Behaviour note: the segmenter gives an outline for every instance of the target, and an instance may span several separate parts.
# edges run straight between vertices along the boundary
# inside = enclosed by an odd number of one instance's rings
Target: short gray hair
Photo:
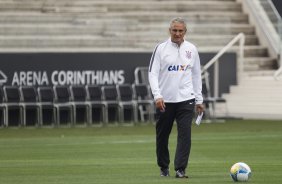
[[[172,25],[172,24],[176,23],[180,23],[184,25],[187,30],[186,22],[185,19],[184,19],[180,17],[175,17],[177,18],[173,18],[170,23],[170,28]]]

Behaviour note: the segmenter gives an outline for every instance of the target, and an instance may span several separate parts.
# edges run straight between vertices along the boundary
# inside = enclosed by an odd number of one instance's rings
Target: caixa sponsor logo
[[[192,67],[189,65],[171,65],[168,67],[168,71],[185,71],[190,68]]]

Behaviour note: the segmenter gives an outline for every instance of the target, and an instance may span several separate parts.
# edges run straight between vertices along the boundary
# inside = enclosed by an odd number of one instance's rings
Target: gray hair
[[[173,18],[170,23],[170,28],[172,25],[172,24],[176,23],[180,23],[184,25],[187,30],[186,23],[185,19],[184,19],[180,17],[175,17],[177,18]]]

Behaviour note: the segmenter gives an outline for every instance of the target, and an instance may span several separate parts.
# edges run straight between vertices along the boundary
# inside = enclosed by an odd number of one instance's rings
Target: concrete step
[[[96,5],[96,6],[100,5],[104,5],[113,6],[118,5],[139,6],[144,4],[151,5],[160,5],[164,4],[171,5],[179,3],[180,4],[186,4],[193,5],[191,4],[202,5],[208,5],[215,4],[220,6],[223,5],[223,6],[230,5],[228,6],[238,5],[238,3],[234,0],[225,1],[223,0],[176,0],[172,2],[169,0],[147,0],[143,1],[133,0],[117,0],[119,1],[113,0],[102,0],[104,1],[98,0],[67,0],[69,1],[61,0],[50,0],[46,1],[42,0],[38,1],[30,0],[29,3],[34,4],[32,3],[37,3],[44,2],[45,5],[55,5],[70,6],[74,6],[78,5],[83,6],[81,5],[87,6]],[[16,4],[27,4],[20,1],[9,1],[4,0],[1,2],[5,3]]]
[[[245,64],[252,65],[267,66],[272,65],[273,67],[276,66],[276,58],[266,57],[253,57],[251,58],[245,58],[244,61]]]
[[[107,7],[64,7],[66,6],[61,7],[44,5],[42,2],[36,3],[17,3],[19,4],[13,3],[1,3],[0,1],[0,11],[5,12],[46,12],[44,13],[49,12],[57,13],[55,12],[70,13],[85,13],[89,12],[96,13],[104,13],[108,11]]]
[[[278,80],[275,79],[273,75],[274,73],[277,69],[273,69],[275,70],[256,71],[245,72],[248,74],[249,73],[258,73],[257,75],[251,76],[246,75],[242,77],[242,82],[241,80],[240,85],[247,86],[254,86],[269,85],[274,86],[281,85],[282,81]]]
[[[282,99],[281,100],[282,94],[274,93],[275,94],[265,92],[263,93],[263,92],[255,94],[254,91],[251,92],[241,93],[232,92],[232,94],[226,94],[222,96],[226,99],[226,100],[228,104],[240,104],[244,105],[246,104],[250,104],[254,105],[255,104],[260,105],[258,104],[265,105],[271,105],[274,103],[281,105]],[[255,89],[253,90],[258,90],[259,89]]]
[[[110,21],[103,21],[103,23],[99,22],[101,23],[97,25],[93,24],[91,25],[85,25],[57,24],[40,24],[36,25],[32,24],[21,24],[17,25],[13,24],[7,24],[1,25],[0,30],[0,34],[3,35],[7,34],[9,35],[13,34],[20,35],[40,35],[54,35],[63,33],[66,35],[73,35],[90,34],[103,35],[106,31],[110,30],[114,30],[118,31],[123,32],[127,31],[128,28],[123,25],[126,25],[125,21],[118,21],[118,20],[110,24]],[[131,23],[133,25],[134,23],[130,21],[126,21],[127,23]]]
[[[27,48],[27,47],[16,46],[14,47],[0,47],[0,53],[48,53],[52,52],[53,53],[78,53],[76,52],[85,53],[107,53],[111,52],[118,53],[131,53],[146,52],[150,52],[154,49],[153,47],[149,50],[144,48],[128,47],[122,46],[124,47],[84,47],[76,46],[78,47],[70,46],[50,47],[38,47],[36,46]]]
[[[248,24],[189,24],[188,27],[188,32],[192,33],[201,34],[205,34],[209,33],[214,34],[237,34],[242,32],[246,34],[247,35],[254,35],[255,31],[254,27]],[[148,24],[150,25],[144,24],[140,24],[136,27],[133,26],[132,29],[133,30],[137,32],[141,32],[145,31],[150,32],[154,32],[157,30],[167,30],[168,28],[167,22],[166,24]]]
[[[114,18],[120,17],[128,19],[132,19],[137,20],[145,23],[152,22],[161,23],[159,22],[167,23],[172,17],[176,17],[180,16],[186,18],[188,23],[188,24],[193,23],[212,23],[210,22],[217,23],[223,23],[221,22],[230,23],[248,23],[248,17],[247,15],[240,12],[223,12],[219,11],[215,12],[201,11],[177,12],[168,12],[152,11],[154,12],[147,11],[143,11],[145,12],[140,12],[137,14],[134,12],[110,12],[103,16],[110,18],[116,17]]]
[[[204,45],[219,46],[223,46],[229,43],[234,37],[233,35],[193,35],[195,34],[189,35],[189,33],[188,32],[187,40],[197,45]],[[161,42],[166,39],[168,39],[169,38],[164,35],[163,35],[161,40],[159,37],[150,35],[150,34],[144,36],[140,36],[134,33],[135,34],[127,34],[128,37],[131,38],[130,37],[134,38],[138,40],[138,44],[143,45],[151,44],[155,45],[157,43]],[[247,35],[249,36],[246,36],[245,44],[248,45],[257,45],[258,39],[257,41],[257,37],[252,35]],[[118,35],[122,38],[124,37],[122,36]],[[236,43],[237,46],[240,43]]]
[[[60,36],[51,37],[53,36],[47,37],[49,36],[43,37],[18,37],[10,38],[6,36],[7,37],[2,37],[2,39],[0,39],[0,47],[1,45],[6,48],[11,47],[24,47],[28,48],[39,47],[62,47],[60,46],[72,48],[81,47],[119,47],[128,46],[134,47],[136,43],[131,41],[132,40],[122,40],[118,39],[108,38],[99,39],[99,37],[87,36],[76,36],[78,37],[70,36],[64,36],[58,37]]]
[[[24,24],[63,24],[72,24],[75,22],[76,18],[75,16],[65,15],[51,15],[40,13],[38,14],[29,14],[25,15],[25,14],[20,15],[10,14],[12,15],[0,14],[0,23],[1,25],[6,24],[17,24],[15,25]]]
[[[244,70],[247,71],[252,71],[265,70],[269,70],[273,69],[273,66],[271,65],[263,65],[265,66],[254,65],[244,64]]]
[[[227,104],[228,109],[230,113],[237,113],[254,114],[261,114],[259,113],[268,114],[278,114],[282,115],[282,105],[277,103],[266,104],[262,104],[258,99],[257,103],[242,104],[242,103],[231,104]]]
[[[250,119],[254,120],[252,119],[256,119],[263,120],[261,119],[268,120],[281,120],[282,118],[281,114],[278,113],[274,114],[269,114],[262,112],[256,112],[252,113],[229,113],[229,115],[228,116],[232,118],[237,118]],[[225,117],[225,113],[224,115],[221,115]]]
[[[236,106],[228,106],[228,116],[231,117],[247,119],[266,119],[281,120],[282,118],[281,106],[273,106],[269,109],[275,109],[273,110],[267,110],[268,107],[261,105],[259,107],[255,105],[240,105]]]
[[[147,7],[134,9],[130,9],[124,8],[127,6],[118,7],[114,7],[110,8],[106,7],[45,7],[41,10],[39,11],[46,12],[52,13],[50,12],[57,13],[98,13],[117,12],[123,12],[130,11],[134,12],[151,11],[159,11],[168,12],[166,11],[175,12],[179,12],[192,11],[198,8],[194,7],[187,6],[187,7],[180,5],[178,6],[180,7],[168,7],[167,5],[161,8],[159,6],[158,8],[154,7]],[[218,8],[214,7],[215,8],[207,8],[206,11],[223,11]],[[227,9],[224,11],[229,11],[240,12],[240,10],[231,10]],[[18,10],[24,11],[24,9],[20,9]],[[204,9],[204,8],[200,10],[201,11],[205,10]]]
[[[247,100],[247,103],[258,103],[256,102],[267,104],[278,103],[282,103],[282,99],[278,97],[281,97],[281,94],[277,94],[273,96],[272,95],[274,94],[264,95],[254,95],[247,93],[246,95],[245,93],[243,97],[238,94],[235,95],[235,93],[232,97],[228,97],[224,96],[224,97],[228,102],[229,103],[241,103],[245,104]]]
[[[261,69],[267,70],[277,68],[277,63],[276,58],[266,57],[249,57],[244,59],[244,69],[247,71],[252,71],[263,70]]]
[[[230,86],[230,94],[223,94],[223,96],[226,100],[226,105],[228,110],[228,115],[232,117],[239,117],[247,119],[282,119],[282,81],[276,80],[271,75],[267,76],[247,76],[245,75],[237,86]],[[223,116],[224,114],[219,111]],[[258,71],[255,72],[259,73]]]
[[[83,29],[84,27],[86,33],[100,33],[101,31],[105,34],[110,35],[115,35],[124,34],[125,31],[131,34],[142,35],[146,36],[147,35],[154,35],[159,38],[163,39],[168,37],[168,27],[160,28],[152,29],[154,28],[147,28],[147,32],[145,27],[140,28],[137,22],[131,22],[131,26],[129,26],[123,21],[116,21],[119,23],[112,23],[114,24],[107,23],[103,23],[97,24],[93,22],[90,22],[86,25],[79,22],[72,24],[65,23],[63,24],[36,24],[31,23],[27,24],[2,24],[0,28],[1,34],[6,34],[4,33],[11,34],[14,32],[20,32],[22,29],[23,34],[27,34],[29,31],[33,32],[34,30],[47,29],[43,32],[48,32],[50,29],[50,32],[60,32],[65,29],[69,29],[70,28],[75,30],[66,31],[70,33],[73,32],[75,33],[77,29]],[[243,32],[248,33],[245,35],[255,36],[251,33],[253,28],[239,29],[241,28],[227,28],[223,26],[210,26],[206,24],[202,26],[200,25],[192,25],[191,23],[188,29],[188,34],[197,35],[207,35],[211,36],[216,35],[231,35],[230,40],[238,34],[238,33]],[[257,39],[254,37],[248,37],[247,39],[253,38],[251,39],[257,43]],[[215,30],[210,30],[209,27],[211,27]],[[161,34],[164,37],[160,37]],[[11,33],[8,31],[12,31]]]
[[[146,2],[138,1],[93,1],[57,1],[54,5],[54,2],[47,3],[49,2],[38,2],[30,2],[32,3],[24,2],[0,2],[0,11],[12,11],[10,10],[18,11],[31,11],[54,12],[81,12],[79,13],[88,12],[104,12],[127,11],[152,11],[156,10],[165,11],[178,11],[178,12],[199,10],[212,11],[241,11],[241,5],[235,2],[229,1],[230,2],[214,1],[186,1],[188,2],[180,1],[181,2],[163,1],[159,2],[153,1]]]
[[[230,91],[231,93],[236,94],[240,94],[245,95],[249,94],[255,96],[257,95],[266,96],[266,94],[278,95],[281,96],[282,92],[281,94],[282,89],[282,85],[278,86],[270,86],[262,88],[262,86],[258,86],[244,87],[240,85],[238,86],[231,86]],[[255,92],[253,91],[258,91],[256,90],[260,90],[259,92]],[[272,90],[275,89],[275,91]]]
[[[80,2],[86,4],[84,3],[99,2],[102,0],[67,0],[69,1],[63,0],[28,0],[29,3],[37,3],[42,2],[46,4],[49,3],[53,4],[56,3],[62,3],[60,4],[67,3],[75,3]],[[224,2],[236,2],[236,0],[175,0],[175,2],[196,2],[194,1],[200,2],[198,1],[207,2],[215,2],[219,3],[223,1]],[[25,0],[1,0],[2,3],[24,3]],[[118,0],[121,2],[139,2],[139,0]],[[159,2],[160,0],[145,0],[141,2]],[[171,0],[161,0],[163,2],[168,2]],[[114,0],[103,0],[107,2]]]
[[[282,119],[282,107],[281,102],[274,102],[276,101],[271,102],[263,101],[258,98],[256,101],[242,101],[232,102],[227,101],[226,108],[227,106],[227,113],[229,117],[235,117],[247,119]]]
[[[70,44],[74,44],[79,41],[79,46],[89,46],[92,42],[93,47],[102,46],[113,46],[111,42],[117,42],[113,45],[119,44],[118,45],[128,47],[128,43],[131,47],[133,45],[138,48],[142,48],[148,46],[154,47],[159,41],[154,39],[148,36],[145,40],[143,37],[136,37],[129,35],[126,37],[109,36],[97,35],[92,36],[91,33],[85,33],[82,29],[79,33],[84,33],[82,36],[79,36],[79,34],[67,34],[66,31],[64,36],[62,31],[59,35],[39,35],[33,36],[39,33],[41,34],[43,33],[39,30],[32,32],[34,35],[20,35],[14,36],[16,35],[10,35],[0,36],[0,43],[3,47],[7,47],[22,46],[27,47],[34,46],[34,43],[40,41],[40,45],[48,46],[58,45],[63,46],[63,45],[67,46]],[[207,36],[203,37],[195,35],[195,36],[191,35],[189,39],[192,42],[199,44],[206,45],[207,40],[209,40],[208,44],[212,46],[219,45],[224,45],[228,42],[228,38],[221,37],[217,39],[212,36],[211,37]]]
[[[266,47],[258,45],[252,45],[248,46],[248,45],[244,47],[244,52],[245,58],[260,57],[268,57],[268,52]],[[225,46],[213,46],[215,47],[204,45],[197,45],[197,43],[194,44],[198,47],[199,52],[218,52]],[[233,46],[226,52],[238,52],[239,50],[239,46]]]
[[[245,77],[250,78],[263,78],[268,77],[266,78],[271,78],[273,79],[274,74],[276,70],[274,69],[270,70],[266,70],[252,71],[244,72],[242,75],[242,77],[247,78]]]
[[[117,21],[113,24],[105,25],[99,28],[93,25],[87,25],[89,26],[81,25],[71,26],[67,24],[53,25],[48,26],[47,24],[41,25],[41,24],[36,26],[32,25],[22,24],[21,26],[17,25],[3,25],[0,29],[0,35],[7,36],[6,38],[20,37],[27,36],[33,36],[35,40],[36,37],[45,36],[68,36],[72,35],[74,36],[78,36],[82,34],[87,35],[95,35],[103,37],[118,37],[122,40],[127,39],[137,42],[142,45],[145,44],[150,44],[154,45],[161,41],[168,38],[167,32],[163,31],[161,34],[156,32],[151,34],[150,32],[127,32],[126,30],[127,28],[119,25],[125,21]],[[235,35],[193,35],[189,35],[188,40],[199,45],[226,45],[229,41],[233,39]],[[245,40],[246,45],[257,45],[258,41],[257,37],[253,35],[247,35]],[[113,32],[115,33],[108,32],[104,29],[112,29],[119,30],[119,32]]]
[[[116,35],[124,33],[123,31],[128,31],[138,35],[144,35],[142,34],[151,35],[159,35],[161,30],[163,30],[162,35],[167,34],[168,28],[168,23],[159,25],[151,24],[146,25],[142,23],[141,24],[134,20],[117,19],[116,21],[112,22],[109,20],[104,20],[106,21],[100,20],[83,22],[79,21],[73,21],[72,24],[67,23],[55,24],[36,24],[32,23],[18,24],[12,24],[10,23],[2,24],[0,28],[1,33],[4,34],[7,32],[15,30],[15,31],[19,32],[18,28],[19,29],[24,31],[22,32],[27,32],[23,29],[35,30],[40,29],[48,29],[45,32],[49,31],[48,28],[52,30],[60,32],[60,29],[74,29],[78,28],[80,29],[84,28],[90,32],[96,32],[96,30],[102,30],[111,34]],[[209,34],[214,35],[218,34],[223,35],[235,35],[241,32],[245,32],[247,36],[248,35],[254,35],[254,27],[250,26],[246,24],[223,24],[225,25],[219,24],[189,24],[188,29],[188,33],[193,34],[202,34],[206,35]],[[255,36],[251,38],[256,39]]]
[[[242,85],[248,85],[246,86],[253,85],[262,85],[260,84],[267,85],[275,85],[273,86],[281,85],[281,83],[282,81],[278,80],[275,80],[274,76],[273,78],[273,73],[274,75],[275,70],[271,71],[269,71],[268,70],[269,76],[263,75],[263,73],[261,72],[267,72],[267,71],[260,71],[256,72],[259,73],[259,76],[247,76],[243,77],[243,80],[241,82]]]
[[[245,53],[244,54],[246,58],[251,57],[264,57],[268,56],[268,52],[266,47],[262,46],[246,46],[244,50],[245,50]]]
[[[35,51],[40,52],[79,52],[128,52],[152,52],[155,46],[155,43],[154,45],[150,44],[146,45],[143,47],[134,47],[134,48],[126,46],[116,48],[114,47],[96,47],[94,44],[91,48],[89,47],[81,47],[81,45],[80,45],[76,47],[74,45],[70,46],[66,44],[66,45],[59,47],[61,48],[55,47],[54,48],[50,47],[40,48],[37,46],[26,48],[19,46],[15,46],[11,47],[3,46],[1,48],[1,52],[31,52]],[[270,70],[250,71],[244,72],[242,76],[254,77],[261,76],[273,76],[275,70]],[[197,48],[199,48],[199,52],[217,52],[223,47],[210,47],[201,46]],[[238,47],[234,45],[229,52],[234,52],[238,51]],[[256,46],[259,50],[264,47],[260,46]],[[246,48],[249,47],[254,47],[252,46],[246,46]]]
[[[180,8],[176,4],[195,4],[221,4],[221,6],[228,6],[235,4],[234,0],[224,1],[220,0],[212,1],[208,0],[194,1],[187,1],[179,0],[173,4],[172,2],[166,1],[158,2],[160,1],[149,1],[151,0],[143,1],[138,1],[122,0],[116,1],[106,0],[102,1],[76,0],[63,1],[41,0],[17,1],[9,0],[2,0],[0,3],[0,9],[2,12],[13,11],[30,11],[47,12],[51,11],[56,12],[69,12],[67,11],[74,12],[82,12],[86,11],[95,12],[106,12],[109,10],[118,8],[119,10],[128,8],[130,9],[143,8],[140,6],[146,6],[144,7],[150,6],[150,7],[162,4],[170,6],[175,5],[178,10]],[[79,7],[88,7],[83,10]]]
[[[248,23],[248,19],[247,15],[243,14],[233,15],[234,14],[229,15],[227,14],[223,16],[221,15],[216,15],[212,13],[207,14],[191,13],[181,13],[181,15],[178,12],[174,13],[164,13],[156,12],[152,15],[147,12],[140,12],[140,15],[136,15],[136,13],[118,14],[120,13],[109,13],[102,15],[104,16],[98,15],[84,15],[73,16],[64,14],[60,14],[52,15],[44,13],[36,14],[30,14],[24,15],[26,14],[16,15],[11,14],[6,15],[2,13],[0,17],[0,24],[18,24],[35,23],[39,24],[54,23],[52,24],[59,23],[76,23],[78,22],[87,24],[89,22],[94,22],[102,18],[108,20],[112,19],[119,20],[119,19],[124,20],[132,20],[140,22],[151,23],[158,23],[162,22],[166,23],[173,17],[181,16],[187,19],[188,25],[193,24],[205,24],[213,22],[217,24],[220,23],[237,23],[246,24]]]
[[[251,114],[255,113],[260,114],[260,113],[269,114],[278,114],[282,113],[282,105],[274,102],[270,103],[266,103],[259,100],[259,99],[255,102],[251,101],[253,102],[243,103],[244,102],[230,103],[228,101],[227,105],[228,111],[231,113],[240,113]]]
[[[220,2],[224,1],[224,2],[228,1],[230,2],[234,2],[237,0],[175,0],[178,2],[185,1],[183,2],[191,1],[189,2],[198,1],[209,1]],[[98,2],[102,0],[68,0],[68,2],[72,2],[71,3],[79,1],[84,3],[97,1]],[[10,3],[15,3],[15,1],[21,2],[20,1],[22,0],[1,0],[1,2]],[[48,3],[65,2],[65,0],[47,0],[48,2]],[[45,2],[46,4],[46,0],[28,0],[29,3],[36,2]],[[139,1],[140,0],[122,0],[122,2],[130,1],[129,2]],[[144,0],[143,2],[149,1],[150,2],[154,1],[155,2],[159,2],[160,0]],[[165,2],[166,1],[171,1],[169,0],[161,0],[161,1]]]
[[[257,45],[246,45],[244,48],[244,50],[245,58],[260,57],[268,57],[268,55],[267,48],[263,46]],[[198,42],[193,42],[193,44],[197,47],[199,52],[218,52],[227,44],[217,45],[211,45],[207,44],[207,42],[202,45],[197,43]],[[239,50],[239,46],[235,45],[234,45],[225,52],[230,53],[238,52]],[[141,48],[145,48],[151,51],[151,49],[154,49],[154,47],[153,48],[151,43],[149,43],[146,42],[139,45],[143,47]],[[165,41],[164,40],[168,38],[167,36],[165,39],[161,39],[157,42]],[[155,46],[157,44],[155,43],[152,45]],[[190,40],[191,41],[189,37],[188,40]]]
[[[36,12],[32,11],[28,12],[22,12],[16,11],[12,12],[6,11],[0,11],[0,15],[3,16],[67,16],[82,17],[91,18],[91,17],[95,19],[96,17],[105,18],[111,17],[118,18],[123,17],[137,19],[143,20],[143,17],[148,18],[150,19],[148,20],[154,20],[154,19],[158,20],[160,16],[161,17],[164,16],[163,20],[169,20],[173,17],[183,16],[184,17],[196,16],[201,17],[201,16],[206,17],[222,17],[220,18],[231,17],[235,18],[237,17],[244,16],[248,17],[249,16],[245,13],[241,12],[230,12],[222,11],[210,12],[206,11],[202,10],[204,11],[200,11],[178,12],[173,12],[153,11],[154,12],[146,11],[138,12],[138,14],[137,15],[134,11],[118,12],[108,12],[101,14],[63,14],[57,13],[59,14],[53,14],[51,13],[49,14],[45,12]],[[167,17],[168,19],[165,18]]]

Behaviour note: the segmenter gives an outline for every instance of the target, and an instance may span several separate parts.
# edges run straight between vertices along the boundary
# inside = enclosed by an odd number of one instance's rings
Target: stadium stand
[[[281,16],[275,12],[277,11],[270,0],[251,0],[249,1],[242,1],[242,6],[245,12],[248,12],[250,24],[254,25],[259,40],[259,44],[268,48],[267,53],[264,57],[258,57],[263,55],[256,54],[252,57],[246,56],[244,62],[253,66],[251,70],[245,65],[246,70],[239,85],[230,87],[230,93],[223,96],[227,102],[229,112],[232,116],[253,119],[282,119],[282,95],[280,92],[282,89],[282,81],[278,77],[281,73],[281,60],[282,26]],[[275,15],[276,21],[273,21]],[[268,63],[268,67],[264,67]],[[259,64],[257,66],[253,63]],[[276,70],[278,66],[280,69]]]
[[[133,0],[106,0],[102,1],[96,0],[2,0],[0,4],[0,52],[152,52],[154,46],[168,37],[167,29],[168,20],[177,16],[185,17],[188,21],[188,39],[197,45],[200,52],[217,52],[235,36],[239,33],[244,33],[246,37],[245,45],[244,74],[242,83],[231,88],[230,94],[224,95],[230,116],[249,118],[282,118],[281,91],[282,87],[281,82],[273,80],[273,75],[277,68],[277,57],[273,55],[270,46],[263,43],[263,39],[256,25],[256,20],[252,18],[250,11],[245,5],[245,1],[237,0],[177,0],[173,1],[165,0],[145,0],[141,1]],[[223,114],[219,105],[216,114]],[[233,46],[231,51],[237,51],[239,46]]]
[[[242,6],[234,0],[230,0],[224,1],[220,0],[182,1],[184,0],[172,1],[148,1],[124,0],[114,1],[108,0],[104,1],[78,0],[71,0],[67,1],[61,0],[56,1],[52,0],[47,0],[15,1],[7,0],[1,2],[1,27],[0,32],[2,36],[0,44],[1,48],[8,51],[82,51],[96,51],[100,52],[111,51],[152,51],[155,44],[167,38],[167,23],[172,17],[179,16],[187,18],[188,22],[188,33],[189,39],[196,44],[201,52],[206,51],[217,51],[238,33],[243,32],[247,35],[246,44],[246,56],[252,56],[259,53],[262,56],[266,56],[267,52],[266,48],[258,45],[258,38],[256,37],[254,27],[248,23],[248,15],[242,12]]]

